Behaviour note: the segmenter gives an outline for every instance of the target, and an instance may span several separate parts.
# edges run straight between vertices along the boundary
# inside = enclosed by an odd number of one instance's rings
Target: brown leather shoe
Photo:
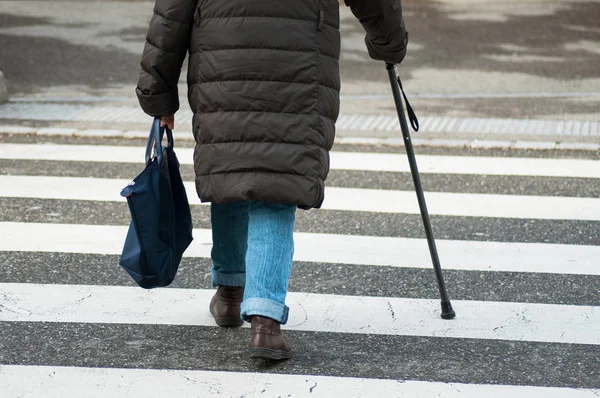
[[[244,289],[243,287],[222,286],[218,286],[217,290],[210,303],[209,309],[215,320],[217,325],[223,327],[237,327],[242,325],[243,321],[240,317],[240,305],[243,299]]]
[[[281,360],[291,358],[291,346],[287,341],[281,331],[279,322],[269,318],[255,315],[251,317],[251,329],[250,352],[250,357],[274,360]]]

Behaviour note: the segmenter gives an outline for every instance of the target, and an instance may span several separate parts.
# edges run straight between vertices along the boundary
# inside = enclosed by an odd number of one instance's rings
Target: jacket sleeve
[[[371,58],[389,63],[401,63],[405,56],[408,38],[402,14],[401,0],[345,0],[345,4],[350,7],[352,12],[359,20],[366,32],[365,40],[368,51]]]
[[[151,116],[158,117],[174,114],[179,108],[179,99],[177,86],[181,72],[182,64],[188,51],[197,0],[156,0],[153,15],[150,22],[141,61],[141,71],[136,89],[138,99],[143,111]]]

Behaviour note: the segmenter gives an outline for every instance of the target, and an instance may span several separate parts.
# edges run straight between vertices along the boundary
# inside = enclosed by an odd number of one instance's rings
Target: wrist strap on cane
[[[419,123],[416,115],[413,109],[408,100],[403,88],[399,75],[396,72],[397,80],[398,84],[402,93],[403,97],[405,101],[408,114],[410,122],[412,127],[415,132],[418,132],[419,128]]]

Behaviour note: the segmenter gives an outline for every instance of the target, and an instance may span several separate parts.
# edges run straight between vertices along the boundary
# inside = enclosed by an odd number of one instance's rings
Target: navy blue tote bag
[[[192,222],[189,204],[179,169],[179,162],[173,150],[173,138],[171,130],[165,127],[160,127],[160,118],[154,118],[145,154],[146,167],[120,194],[127,199],[132,219],[129,228],[120,260],[120,264],[140,287],[147,289],[168,286],[174,279],[184,252],[192,241]],[[167,146],[163,148],[162,143],[165,130],[167,138]]]

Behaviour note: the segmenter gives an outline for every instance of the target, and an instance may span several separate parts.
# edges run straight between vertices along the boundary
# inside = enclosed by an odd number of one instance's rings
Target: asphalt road
[[[401,146],[334,145],[334,152],[352,156],[347,167],[332,162],[324,210],[298,212],[296,226],[297,254],[289,291],[293,319],[285,328],[296,355],[280,365],[250,361],[245,354],[249,329],[222,330],[213,325],[206,305],[211,293],[207,232],[211,228],[208,206],[192,205],[196,238],[171,287],[155,292],[142,292],[117,265],[129,213],[116,188],[88,197],[95,185],[112,186],[135,176],[142,166],[134,161],[109,162],[94,154],[126,150],[143,152],[144,139],[106,138],[105,131],[76,139],[72,133],[2,134],[2,126],[92,129],[147,129],[146,121],[133,112],[136,105],[133,89],[152,3],[140,1],[0,1],[0,68],[8,78],[12,101],[0,107],[0,383],[3,397],[78,396],[343,396],[476,397],[489,396],[585,398],[600,395],[600,173],[600,152],[583,150],[476,149],[418,146],[417,153],[447,285],[458,316],[450,322],[439,319],[438,296],[418,211],[397,210],[413,203],[411,174],[395,168],[406,161]],[[423,116],[541,119],[588,122],[600,121],[599,1],[564,1],[404,0],[410,38],[409,55],[400,70],[414,107]],[[359,24],[342,8],[342,114],[394,115],[385,70],[367,58]],[[178,121],[177,149],[190,150],[193,143],[185,138],[186,121]],[[131,119],[106,126],[106,117],[119,109]],[[188,158],[181,167],[185,181],[194,179]],[[511,131],[491,139],[515,139]],[[379,135],[383,132],[363,130],[360,135]],[[562,139],[547,134],[538,139]],[[367,162],[364,153],[377,155]]]
[[[408,56],[401,68],[402,77],[416,107],[422,114],[479,117],[598,120],[600,104],[600,32],[597,22],[600,17],[600,1],[533,0],[526,2],[481,0],[405,1],[403,5],[410,37]],[[19,1],[0,2],[0,69],[6,74],[12,96],[71,96],[75,98],[91,94],[97,95],[130,97],[138,75],[139,59],[153,3],[138,1]],[[341,6],[342,53],[341,64],[343,87],[342,113],[389,113],[393,111],[389,98],[387,76],[383,67],[369,59],[365,51],[361,27],[345,6]]]
[[[432,207],[432,222],[438,241],[481,251],[478,266],[442,256],[446,282],[458,314],[457,320],[443,321],[438,318],[438,294],[423,245],[377,266],[367,258],[353,263],[331,256],[329,260],[306,260],[307,253],[300,247],[290,284],[291,294],[324,295],[317,306],[295,307],[306,311],[306,321],[316,317],[322,307],[327,315],[317,329],[293,320],[287,332],[296,352],[294,358],[277,366],[248,360],[245,351],[248,329],[221,330],[196,318],[207,319],[206,301],[180,302],[192,318],[177,321],[160,321],[160,311],[155,320],[140,321],[132,303],[126,321],[110,321],[116,314],[112,303],[81,310],[82,320],[70,316],[89,300],[103,300],[102,290],[91,290],[80,297],[69,292],[71,290],[127,288],[118,295],[140,291],[118,266],[118,250],[88,241],[87,228],[126,228],[129,215],[126,203],[107,198],[93,201],[55,197],[51,186],[24,195],[18,183],[0,190],[0,384],[8,386],[9,396],[36,396],[36,386],[55,397],[62,387],[75,396],[116,391],[136,397],[136,390],[118,381],[134,369],[163,371],[151,377],[157,383],[169,375],[163,370],[198,371],[195,377],[205,377],[208,371],[249,372],[260,380],[240,388],[238,395],[228,395],[219,382],[202,381],[201,396],[253,396],[261,391],[270,396],[308,393],[309,386],[317,396],[335,396],[347,381],[333,377],[366,378],[385,389],[381,396],[430,396],[434,385],[470,396],[462,383],[480,385],[485,396],[492,387],[524,397],[535,396],[531,386],[548,388],[564,387],[558,390],[538,390],[546,394],[598,394],[600,392],[599,273],[583,265],[598,258],[593,251],[600,248],[600,216],[592,220],[554,218],[551,208],[533,218],[500,216],[503,209],[485,206],[486,194],[505,198],[535,196],[542,208],[546,200],[565,199],[573,206],[595,205],[600,178],[555,178],[546,175],[479,175],[468,171],[462,174],[423,173],[422,178],[429,196],[436,192],[480,195],[481,207],[488,216],[437,215],[438,209]],[[320,237],[312,251],[326,253],[332,239],[424,239],[419,215],[395,212],[320,210],[298,212],[296,233]],[[139,171],[140,164],[22,158],[24,155],[0,151],[0,176],[59,177],[52,184],[62,184],[71,178],[129,179]],[[349,152],[358,158],[355,170],[340,170],[333,165],[328,187],[357,189],[353,196],[363,195],[364,190],[375,190],[376,195],[390,190],[411,191],[409,173],[361,169],[359,157],[364,151],[384,155],[390,149],[336,146],[335,152]],[[442,156],[591,162],[594,169],[599,161],[596,154],[444,150]],[[344,314],[327,309],[335,300],[385,299],[390,311],[369,320],[354,316],[347,320],[355,332],[341,332],[323,325],[343,325]],[[174,285],[164,290],[210,292],[210,262],[208,258],[188,257],[183,262]],[[4,149],[8,144],[38,145],[125,145],[133,150],[141,150],[143,142],[74,138],[40,140],[24,135],[0,137]],[[389,315],[398,326],[416,315],[446,331],[376,331]],[[195,228],[210,228],[209,209],[204,206],[192,206]],[[275,376],[304,376],[307,386],[274,388]],[[392,306],[392,300],[432,300],[425,314],[415,308]],[[418,264],[401,260],[421,246],[424,260]],[[20,299],[20,291],[56,288],[49,298],[30,293]],[[74,381],[91,371],[93,381],[81,388]],[[54,246],[48,246],[39,228],[50,228]],[[182,374],[171,391],[183,391],[188,379]],[[96,372],[113,369],[123,376],[103,378]],[[405,381],[419,382],[427,390],[420,395]],[[61,239],[60,226],[65,225],[76,234]],[[536,317],[536,311],[551,311],[555,315],[544,320]],[[193,178],[191,166],[182,165],[184,180]],[[48,303],[65,302],[50,313],[42,309]],[[495,312],[468,313],[473,304]],[[62,372],[79,372],[77,377],[60,379]],[[420,151],[418,156],[439,155],[439,150]],[[490,245],[506,245],[501,251],[489,251]],[[386,385],[384,379],[402,381],[392,387]],[[526,252],[541,249],[537,260]],[[239,373],[231,373],[229,384],[234,385]],[[325,390],[325,381],[333,384],[333,394]],[[115,239],[98,232],[97,240]],[[387,251],[394,251],[394,242],[384,244]],[[36,378],[30,372],[57,376]],[[548,337],[548,329],[562,334]],[[17,371],[18,377],[2,378]],[[588,307],[580,317],[573,314]],[[478,331],[469,338],[467,330]]]

